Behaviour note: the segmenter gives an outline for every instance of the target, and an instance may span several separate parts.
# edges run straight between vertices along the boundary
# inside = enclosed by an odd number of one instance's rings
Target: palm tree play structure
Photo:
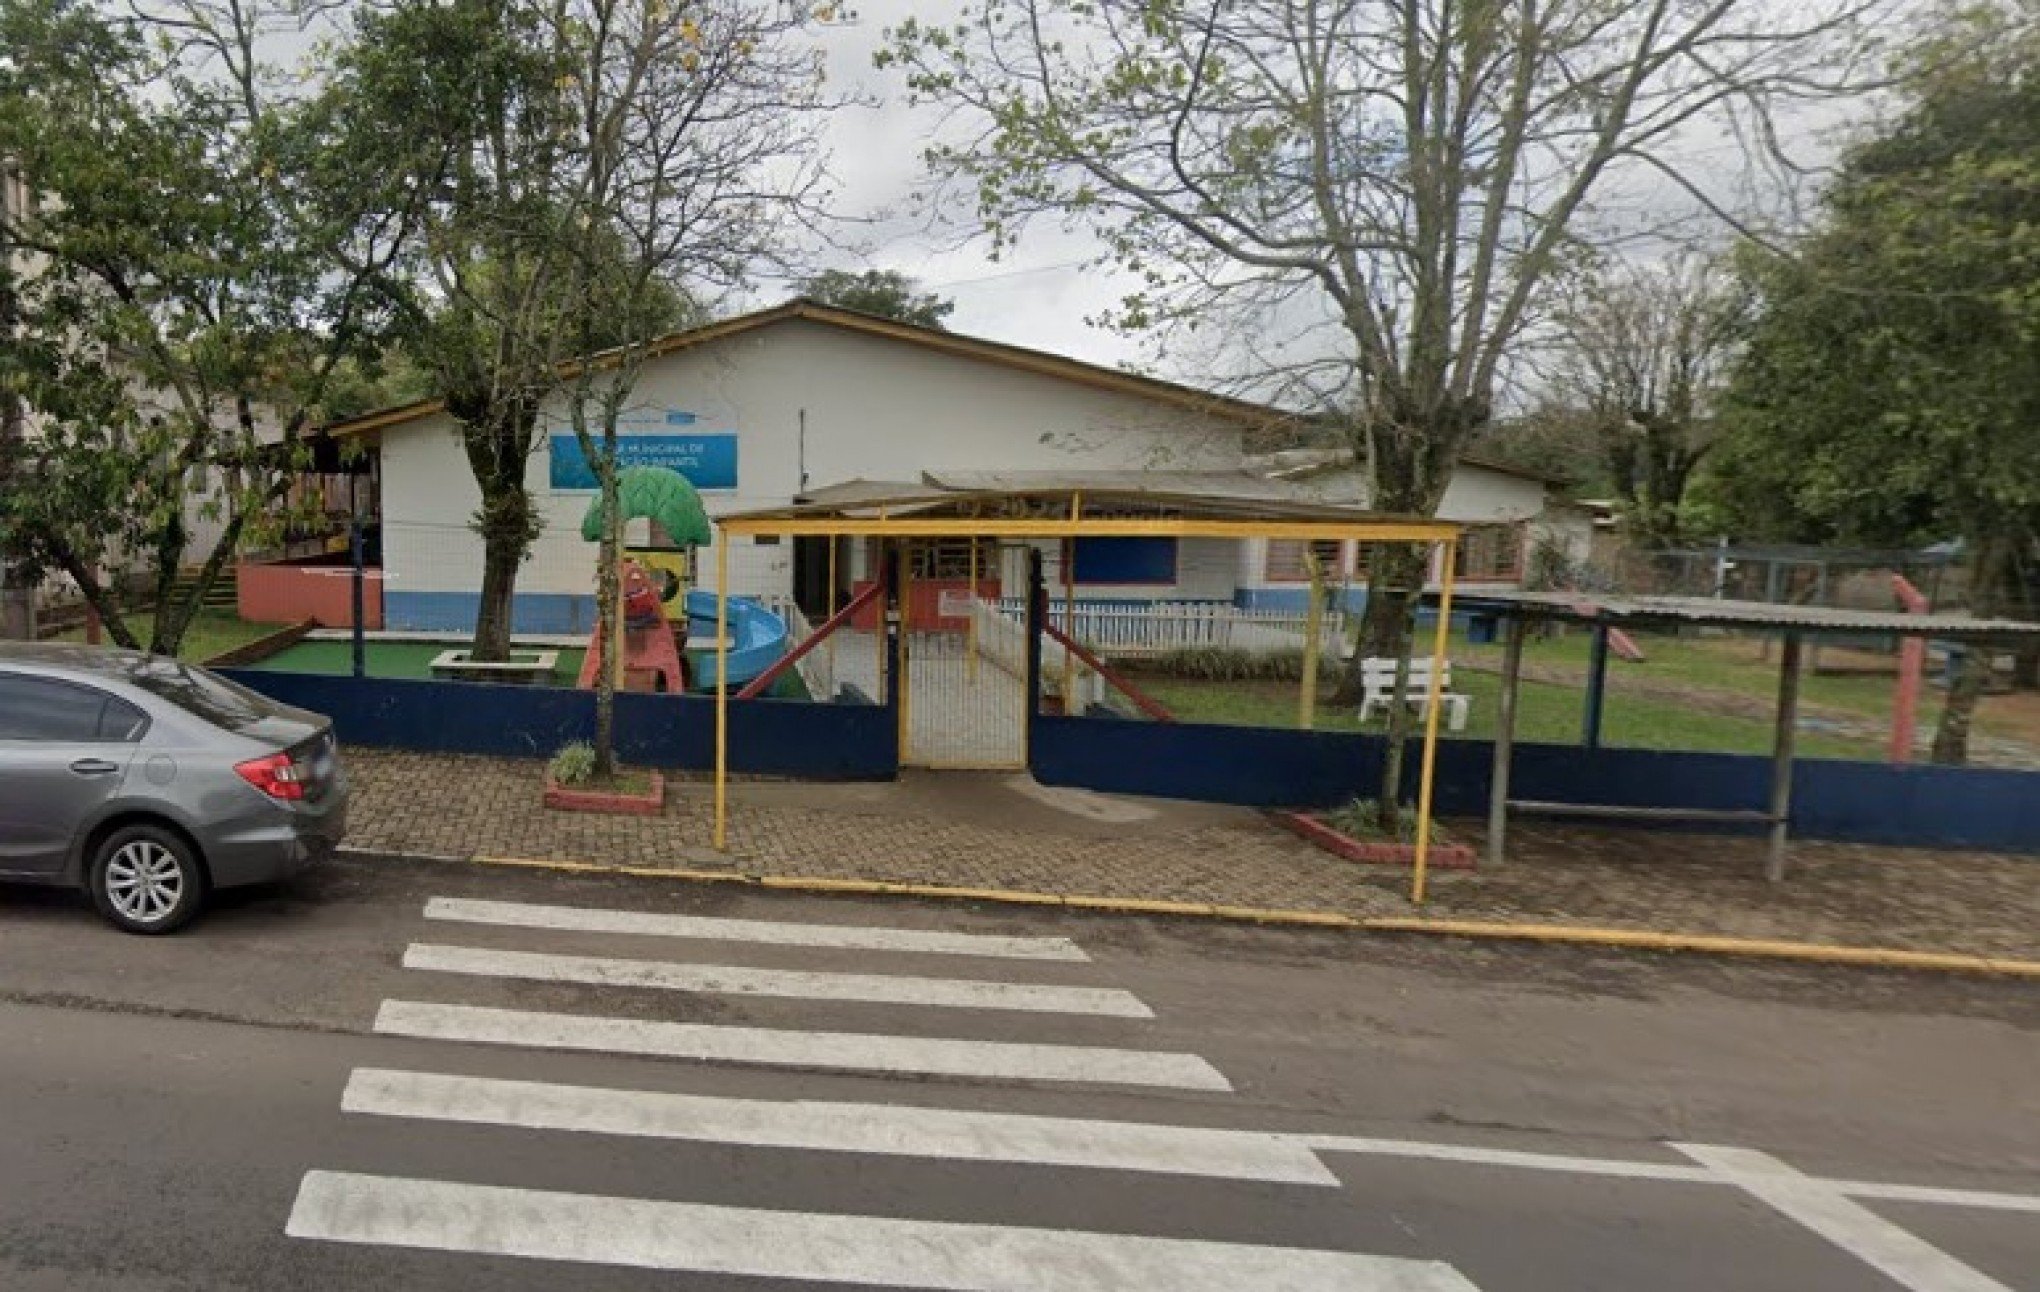
[[[654,523],[654,544],[627,550],[621,564],[622,614],[618,617],[624,687],[672,692],[713,689],[713,669],[696,668],[687,653],[692,641],[705,654],[715,650],[716,598],[714,592],[685,586],[690,552],[713,541],[711,525],[695,487],[680,473],[664,467],[630,467],[618,473],[618,496],[623,525],[641,517]],[[788,633],[784,621],[751,598],[729,599],[728,681],[740,685],[766,670],[785,653]],[[598,627],[592,634],[576,685],[592,690],[605,664],[606,647]],[[602,534],[602,499],[593,498],[580,527],[585,541],[599,542]]]

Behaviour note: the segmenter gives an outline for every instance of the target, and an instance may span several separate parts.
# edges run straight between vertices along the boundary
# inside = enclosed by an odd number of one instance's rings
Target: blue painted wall
[[[224,670],[225,676],[283,702],[329,715],[342,742],[373,747],[547,758],[563,743],[593,738],[594,693],[580,690],[454,682],[338,677],[246,670]],[[729,708],[732,771],[827,780],[888,780],[897,776],[897,720],[889,707],[759,699],[732,703]],[[617,695],[617,748],[626,761],[664,768],[707,769],[713,767],[714,698],[626,693]]]
[[[1040,716],[1030,744],[1034,775],[1044,783],[1254,806],[1328,806],[1376,792],[1384,741],[1371,735]],[[1792,828],[1798,837],[1895,845],[1964,847],[2040,854],[2040,773],[1831,760],[1802,760],[1795,765]],[[1768,796],[1769,761],[1755,756],[1519,743],[1512,764],[1511,796],[1559,802],[1725,809],[1761,808]],[[1484,816],[1493,748],[1487,741],[1447,740],[1439,745],[1436,797],[1441,815]],[[1415,744],[1406,765],[1406,794],[1416,794]]]
[[[384,594],[385,627],[392,631],[473,631],[480,602],[479,592],[442,592],[398,591],[386,587]],[[593,632],[597,611],[594,595],[520,592],[513,595],[512,629],[514,633],[583,635]]]

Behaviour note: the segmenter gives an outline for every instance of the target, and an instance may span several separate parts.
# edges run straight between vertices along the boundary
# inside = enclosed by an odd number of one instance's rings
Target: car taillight
[[[305,797],[305,786],[300,777],[299,771],[287,754],[280,753],[237,764],[234,770],[247,782],[268,796],[281,800],[299,801]]]

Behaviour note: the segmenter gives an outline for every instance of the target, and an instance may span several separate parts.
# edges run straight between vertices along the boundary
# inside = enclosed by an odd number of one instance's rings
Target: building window
[[[1272,583],[1308,582],[1311,576],[1306,551],[1315,557],[1322,577],[1335,583],[1346,576],[1348,544],[1338,540],[1268,540],[1265,570],[1266,581]]]
[[[995,539],[942,539],[911,543],[910,577],[917,580],[967,581],[971,578],[973,544],[976,549],[976,575],[980,581],[998,578],[998,545]]]
[[[1519,523],[1469,526],[1462,537],[1457,550],[1455,573],[1457,578],[1478,581],[1511,581],[1521,579],[1524,527]]]
[[[1072,572],[1075,583],[1097,585],[1166,585],[1176,583],[1178,548],[1175,538],[1123,537],[1076,538],[1073,543]]]

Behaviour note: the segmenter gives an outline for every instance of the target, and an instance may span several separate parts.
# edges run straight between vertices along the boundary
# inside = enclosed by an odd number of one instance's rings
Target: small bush
[[[548,765],[550,776],[557,785],[568,786],[585,784],[592,778],[595,766],[595,752],[591,744],[577,741],[562,746],[554,755]]]
[[[1390,841],[1413,845],[1416,841],[1418,817],[1414,805],[1405,805],[1397,815],[1397,828],[1392,835],[1381,826],[1378,800],[1357,798],[1346,805],[1323,814],[1324,822],[1349,837],[1365,841]],[[1450,842],[1445,833],[1434,818],[1431,833],[1431,842],[1435,845]]]
[[[1304,669],[1304,653],[1301,648],[1255,651],[1215,647],[1191,647],[1165,652],[1140,662],[1138,670],[1167,676],[1210,681],[1301,681]],[[1319,678],[1324,681],[1336,677],[1340,665],[1326,651],[1319,658]]]

